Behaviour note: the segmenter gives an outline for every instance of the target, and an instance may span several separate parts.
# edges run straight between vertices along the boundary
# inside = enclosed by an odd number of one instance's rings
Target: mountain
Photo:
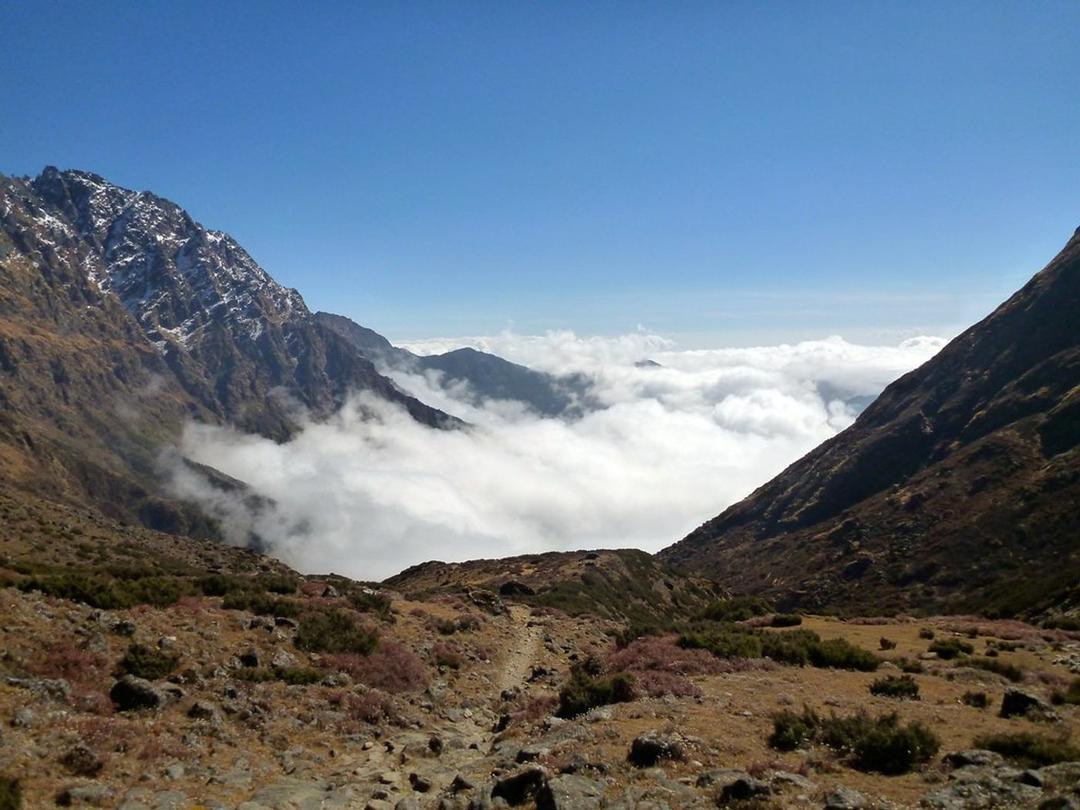
[[[510,400],[524,403],[536,414],[547,417],[578,416],[585,410],[600,407],[588,394],[592,384],[585,375],[577,374],[556,377],[506,360],[498,356],[471,348],[462,348],[441,354],[421,356],[394,346],[382,335],[343,316],[320,312],[315,317],[322,325],[338,334],[381,368],[411,373],[440,372],[445,384],[465,383],[471,403],[479,406],[486,400]]]
[[[1080,493],[1080,229],[1058,256],[1007,302],[951,342],[936,357],[891,384],[850,428],[818,447],[762,487],[663,552],[660,557],[675,567],[714,577],[735,592],[769,596],[785,604],[820,609],[966,609],[1010,614],[1080,599],[1080,523],[1075,512]]]
[[[229,424],[281,440],[292,434],[301,408],[317,419],[333,414],[351,391],[367,391],[403,405],[419,422],[434,426],[452,426],[456,420],[404,394],[347,341],[318,322],[297,292],[278,285],[229,235],[204,228],[178,206],[151,193],[120,188],[91,173],[49,168],[35,179],[0,177],[0,465],[7,479],[55,497],[95,503],[106,512],[181,533],[210,531],[198,513],[161,497],[160,448],[175,442],[188,419]]]

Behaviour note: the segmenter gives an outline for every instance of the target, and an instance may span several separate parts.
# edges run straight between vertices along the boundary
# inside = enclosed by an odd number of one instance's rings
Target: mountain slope
[[[467,347],[436,355],[421,356],[394,346],[382,335],[343,316],[318,311],[315,316],[320,323],[349,341],[352,346],[382,368],[417,373],[432,371],[441,373],[445,384],[465,383],[472,403],[478,405],[487,400],[510,400],[523,403],[538,415],[548,417],[579,415],[583,409],[598,406],[589,397],[590,381],[581,374],[557,377],[511,362],[499,356]]]
[[[1074,513],[1080,490],[1080,230],[1053,261],[991,315],[956,338],[934,358],[890,385],[850,428],[817,448],[757,491],[660,554],[676,567],[713,575],[733,590],[770,596],[806,606],[859,608],[968,607],[1013,612],[1061,599],[1080,578],[1080,526]]]
[[[92,503],[111,514],[180,533],[208,530],[198,513],[161,497],[160,449],[176,441],[187,419],[229,423],[279,439],[295,430],[298,404],[316,418],[330,415],[351,391],[367,391],[403,405],[419,422],[440,427],[456,421],[402,393],[344,339],[317,323],[298,294],[277,284],[228,235],[204,229],[179,207],[152,194],[121,189],[92,174],[48,168],[34,180],[0,177],[0,463],[5,479],[52,497]]]

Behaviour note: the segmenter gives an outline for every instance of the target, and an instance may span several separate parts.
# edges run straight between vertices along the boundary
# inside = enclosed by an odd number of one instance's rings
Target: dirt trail
[[[496,682],[496,687],[499,693],[510,688],[523,686],[530,674],[541,645],[542,630],[541,626],[528,626],[531,612],[528,607],[521,605],[509,605],[511,621],[515,628],[515,636],[512,648],[503,664]]]

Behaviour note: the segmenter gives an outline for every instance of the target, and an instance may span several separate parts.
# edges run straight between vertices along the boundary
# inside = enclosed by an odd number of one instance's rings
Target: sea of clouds
[[[490,401],[476,407],[461,385],[446,385],[439,375],[388,372],[399,386],[425,402],[460,417],[473,427],[465,430],[435,430],[416,423],[400,408],[361,394],[327,422],[307,422],[293,440],[281,444],[222,427],[193,424],[184,433],[180,453],[241,480],[273,504],[256,506],[215,489],[189,467],[176,468],[174,489],[219,516],[237,543],[257,533],[275,555],[304,572],[337,572],[361,579],[380,579],[430,558],[452,561],[574,548],[635,547],[656,552],[760,486],[817,444],[849,426],[861,408],[895,378],[929,359],[946,341],[933,337],[912,338],[893,346],[858,346],[837,337],[788,345],[684,351],[667,339],[642,332],[611,338],[552,332],[538,337],[513,334],[408,343],[415,353],[435,353],[467,345],[555,375],[582,373],[596,380],[591,395],[604,406],[572,419],[537,418],[518,402]]]

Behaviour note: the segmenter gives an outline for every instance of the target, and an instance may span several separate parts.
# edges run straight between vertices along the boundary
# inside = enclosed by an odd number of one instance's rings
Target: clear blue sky
[[[617,333],[643,326],[700,342],[754,342],[835,333],[858,336],[959,326],[984,312],[1051,257],[1080,222],[1080,2],[591,3],[439,2],[426,3],[4,3],[0,8],[0,173],[35,174],[46,164],[93,170],[122,185],[153,190],[182,204],[207,226],[229,231],[280,281],[300,289],[311,306],[342,312],[395,338],[570,328],[586,333]]]

